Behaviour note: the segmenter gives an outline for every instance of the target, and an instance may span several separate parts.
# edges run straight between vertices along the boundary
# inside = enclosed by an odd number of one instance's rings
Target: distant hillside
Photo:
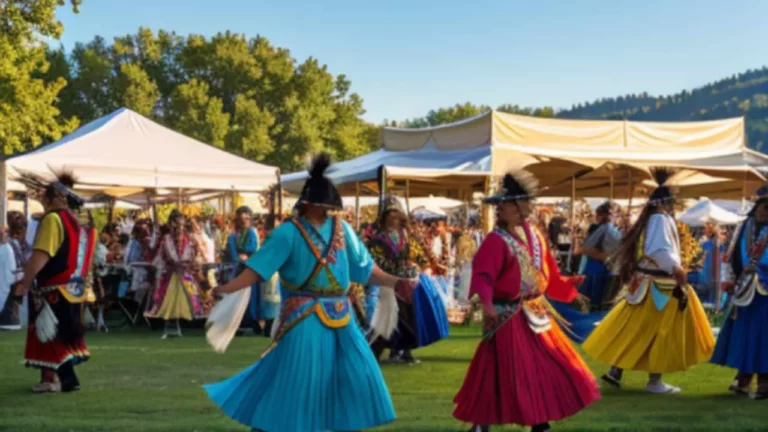
[[[651,121],[679,121],[719,119],[745,115],[749,148],[768,152],[768,66],[758,70],[750,70],[690,91],[685,90],[674,95],[654,97],[646,93],[601,99],[591,103],[579,104],[557,113],[557,117],[580,119],[624,119]]]

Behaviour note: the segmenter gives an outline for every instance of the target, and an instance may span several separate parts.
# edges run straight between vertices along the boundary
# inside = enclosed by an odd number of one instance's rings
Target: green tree
[[[68,56],[61,50],[50,50],[49,57],[57,67],[47,75],[49,82],[61,76],[71,83],[62,93],[58,108],[87,122],[125,105],[145,114],[151,114],[166,125],[203,141],[254,160],[277,165],[286,170],[297,169],[303,165],[307,155],[324,149],[332,152],[337,159],[354,157],[371,149],[372,128],[361,119],[364,110],[362,97],[352,92],[352,83],[343,75],[333,76],[318,59],[311,58],[298,64],[287,49],[275,47],[264,37],[247,38],[242,34],[223,32],[209,38],[198,35],[181,37],[172,32],[140,28],[137,33],[115,38],[111,44],[98,37],[87,43],[78,44]]]
[[[121,65],[115,84],[115,95],[118,105],[127,107],[145,116],[151,116],[160,98],[160,94],[157,85],[150,79],[148,75],[139,65],[127,63]]]
[[[76,74],[73,72],[66,90],[59,105],[63,109],[68,106],[72,111],[65,111],[65,114],[75,116],[85,123],[105,115],[119,108],[118,99],[115,95],[115,70],[117,69],[113,63],[111,48],[103,38],[97,37],[87,44],[77,43],[70,55],[70,61]]]
[[[0,76],[0,138],[3,154],[10,154],[26,150],[40,145],[49,140],[55,140],[77,127],[78,123],[76,118],[63,118],[55,104],[59,92],[67,85],[64,77],[58,77],[51,82],[44,78],[49,69],[43,38],[59,38],[63,31],[63,26],[56,18],[56,8],[67,3],[63,0],[5,0],[0,3]],[[72,0],[71,5],[76,13],[80,0]]]
[[[275,118],[268,110],[260,108],[255,100],[240,94],[235,99],[234,113],[228,135],[226,148],[233,152],[254,160],[262,160],[274,151],[274,143],[269,135],[269,131],[275,122]]]
[[[180,85],[172,95],[166,119],[169,126],[182,133],[220,148],[224,147],[229,125],[229,114],[223,111],[223,104],[221,100],[209,95],[210,86],[206,83],[193,78],[188,82]]]

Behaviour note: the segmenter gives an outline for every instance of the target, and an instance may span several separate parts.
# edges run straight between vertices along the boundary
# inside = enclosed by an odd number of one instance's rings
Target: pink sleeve
[[[470,288],[470,296],[477,294],[480,298],[483,304],[490,305],[493,299],[493,288],[496,281],[504,267],[505,257],[508,252],[504,249],[506,245],[503,240],[497,234],[489,234],[482,243],[473,260],[472,269],[472,276]]]
[[[566,303],[571,303],[576,297],[578,293],[573,279],[568,277],[562,276],[556,261],[548,247],[545,255],[546,255],[547,264],[549,271],[549,279],[546,293],[547,297],[551,298],[558,301]]]

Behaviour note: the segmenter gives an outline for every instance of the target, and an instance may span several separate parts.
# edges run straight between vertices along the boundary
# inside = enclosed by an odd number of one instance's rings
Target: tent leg
[[[379,185],[379,201],[378,212],[380,215],[383,209],[384,202],[384,198],[387,192],[387,181],[386,170],[384,166],[381,166],[379,170],[379,179],[378,177]]]
[[[612,168],[609,173],[610,183],[610,196],[609,198],[610,202],[613,202],[615,198],[615,186],[614,171]]]
[[[569,251],[567,255],[567,261],[565,265],[566,270],[570,273],[571,269],[572,254],[577,245],[576,244],[576,227],[575,214],[576,192],[576,176],[572,176],[571,186],[570,209],[570,213],[569,217],[570,221],[569,225],[570,227],[570,231],[569,235],[571,244]]]
[[[355,203],[355,228],[359,233],[360,227],[360,183],[356,182],[355,186],[356,190]]]
[[[405,187],[405,194],[406,208],[406,212],[410,218],[410,179],[406,178]]]
[[[28,194],[25,193],[23,202],[25,219],[29,221],[30,213],[30,200]]]
[[[7,162],[4,160],[0,162],[0,233],[2,233],[7,225],[8,199],[8,181]]]
[[[746,212],[747,202],[746,198],[747,192],[747,174],[748,173],[744,172],[744,177],[742,183],[742,206],[741,211],[742,215]]]
[[[715,286],[715,290],[714,307],[716,312],[720,312],[721,299],[722,295],[722,289],[720,281],[721,274],[720,273],[720,265],[714,265],[713,267]],[[715,233],[715,239],[713,252],[714,258],[714,263],[721,263],[720,250],[720,239],[719,226],[718,228],[718,232]]]
[[[576,178],[574,175],[571,180],[571,191],[569,215],[570,221],[571,230],[575,229],[575,212],[576,190]]]
[[[114,199],[110,199],[108,203],[109,207],[108,210],[107,223],[110,224],[113,222],[114,217],[114,213],[116,202]]]
[[[494,218],[492,206],[486,204],[482,204],[482,225],[484,233],[487,234],[491,232],[493,228],[494,222],[493,218]],[[484,196],[489,197],[492,192],[492,181],[490,176],[488,176],[485,181],[484,190]]]

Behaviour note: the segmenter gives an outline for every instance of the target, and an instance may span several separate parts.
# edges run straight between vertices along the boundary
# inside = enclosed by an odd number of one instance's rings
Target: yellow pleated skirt
[[[707,316],[694,290],[688,287],[688,305],[684,311],[679,311],[679,300],[672,296],[661,312],[657,308],[649,291],[640,303],[633,305],[622,299],[595,329],[583,345],[584,350],[594,358],[600,361],[623,369],[653,373],[665,373],[683,371],[695,365],[709,360],[714,349],[715,341]]]
[[[192,282],[184,280],[174,273],[170,279],[168,288],[164,297],[162,303],[155,316],[165,320],[181,319],[186,320],[194,320],[198,314],[196,310],[196,305],[197,288]]]

